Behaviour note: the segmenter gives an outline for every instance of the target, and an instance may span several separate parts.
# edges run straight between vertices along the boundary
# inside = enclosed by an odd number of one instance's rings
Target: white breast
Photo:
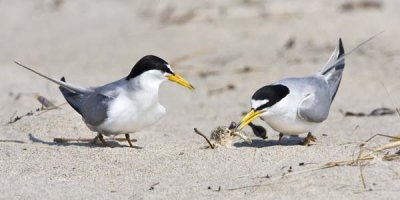
[[[297,118],[295,119],[290,116],[284,116],[279,118],[275,117],[263,117],[262,119],[272,128],[278,132],[287,135],[297,135],[305,133],[312,132],[318,125],[318,123],[307,122]]]
[[[318,123],[309,122],[305,121],[298,117],[297,112],[300,98],[296,97],[293,93],[291,93],[280,101],[274,105],[267,109],[267,110],[264,114],[261,119],[265,121],[269,126],[278,132],[287,135],[296,135],[313,131],[318,125]]]
[[[97,128],[103,130],[104,135],[111,135],[131,133],[138,131],[153,124],[159,120],[164,115],[166,111],[164,107],[157,102],[147,101],[145,100],[149,98],[137,99],[132,99],[124,95],[119,97],[111,103],[106,121]]]
[[[159,120],[165,115],[166,111],[164,107],[158,102],[158,90],[160,84],[164,79],[160,72],[154,71],[149,71],[144,73],[134,80],[132,80],[122,88],[118,96],[110,104],[107,114],[107,118],[97,129],[105,135],[112,135],[132,133],[140,130],[153,124]]]

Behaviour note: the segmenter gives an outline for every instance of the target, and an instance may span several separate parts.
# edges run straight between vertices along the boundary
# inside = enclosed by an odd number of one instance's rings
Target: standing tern
[[[305,145],[311,141],[315,141],[315,137],[310,133],[321,123],[327,119],[331,105],[337,93],[342,77],[342,73],[345,66],[345,57],[381,33],[378,33],[358,45],[346,54],[345,54],[341,38],[338,45],[331,55],[328,61],[320,71],[310,76],[285,78],[274,83],[263,87],[257,90],[253,95],[251,99],[251,109],[241,120],[237,128],[241,130],[255,119],[259,117],[269,125],[273,129],[279,132],[279,137],[278,144],[280,144],[281,140],[284,135],[298,135],[304,133],[309,133],[302,144]]]
[[[129,135],[151,125],[159,120],[166,113],[166,109],[159,103],[158,92],[160,84],[167,79],[191,90],[195,89],[189,82],[174,72],[168,63],[159,57],[151,55],[147,55],[139,60],[134,66],[128,76],[114,82],[98,87],[84,87],[71,84],[66,82],[63,76],[60,81],[51,78],[17,62],[14,63],[59,85],[59,88],[64,97],[74,110],[80,114],[87,127],[92,131],[97,132],[95,140],[100,139],[103,145],[110,147],[104,140],[103,135],[110,136],[114,135],[125,134],[126,139],[131,147],[133,147]]]

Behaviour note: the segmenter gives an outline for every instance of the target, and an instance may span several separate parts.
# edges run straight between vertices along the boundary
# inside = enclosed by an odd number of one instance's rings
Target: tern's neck
[[[135,90],[141,90],[147,93],[156,93],[158,96],[158,92],[160,84],[165,80],[166,80],[164,76],[160,73],[157,71],[148,71],[134,78],[129,80],[130,86]]]

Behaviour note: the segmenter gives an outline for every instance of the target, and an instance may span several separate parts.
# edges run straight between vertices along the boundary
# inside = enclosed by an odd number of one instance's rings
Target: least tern
[[[97,133],[95,140],[100,139],[104,146],[109,146],[104,140],[103,135],[110,136],[124,134],[131,148],[132,146],[129,135],[155,123],[166,113],[166,109],[159,103],[158,94],[160,84],[165,80],[169,80],[177,83],[189,89],[193,90],[194,88],[189,82],[174,72],[169,64],[161,58],[152,55],[148,55],[140,59],[134,66],[128,76],[114,82],[98,87],[84,87],[71,84],[66,82],[63,76],[60,81],[51,78],[17,62],[14,62],[20,66],[59,85],[59,88],[64,97],[74,110],[78,112],[89,129]]]
[[[273,129],[279,132],[279,136],[278,145],[284,135],[298,135],[304,133],[308,134],[303,144],[307,144],[316,139],[311,133],[320,123],[327,119],[331,105],[337,93],[342,77],[342,73],[345,66],[345,57],[364,44],[378,35],[378,33],[358,45],[348,53],[345,54],[341,39],[331,55],[327,62],[320,71],[310,76],[285,78],[274,83],[263,87],[257,90],[253,95],[251,99],[251,109],[242,119],[239,124],[238,129],[242,129],[256,118],[259,117],[269,125]]]

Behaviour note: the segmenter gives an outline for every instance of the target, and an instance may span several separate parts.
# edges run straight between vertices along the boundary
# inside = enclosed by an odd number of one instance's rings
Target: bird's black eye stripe
[[[175,75],[174,71],[173,73],[167,66],[167,68],[166,72],[170,74]]]

